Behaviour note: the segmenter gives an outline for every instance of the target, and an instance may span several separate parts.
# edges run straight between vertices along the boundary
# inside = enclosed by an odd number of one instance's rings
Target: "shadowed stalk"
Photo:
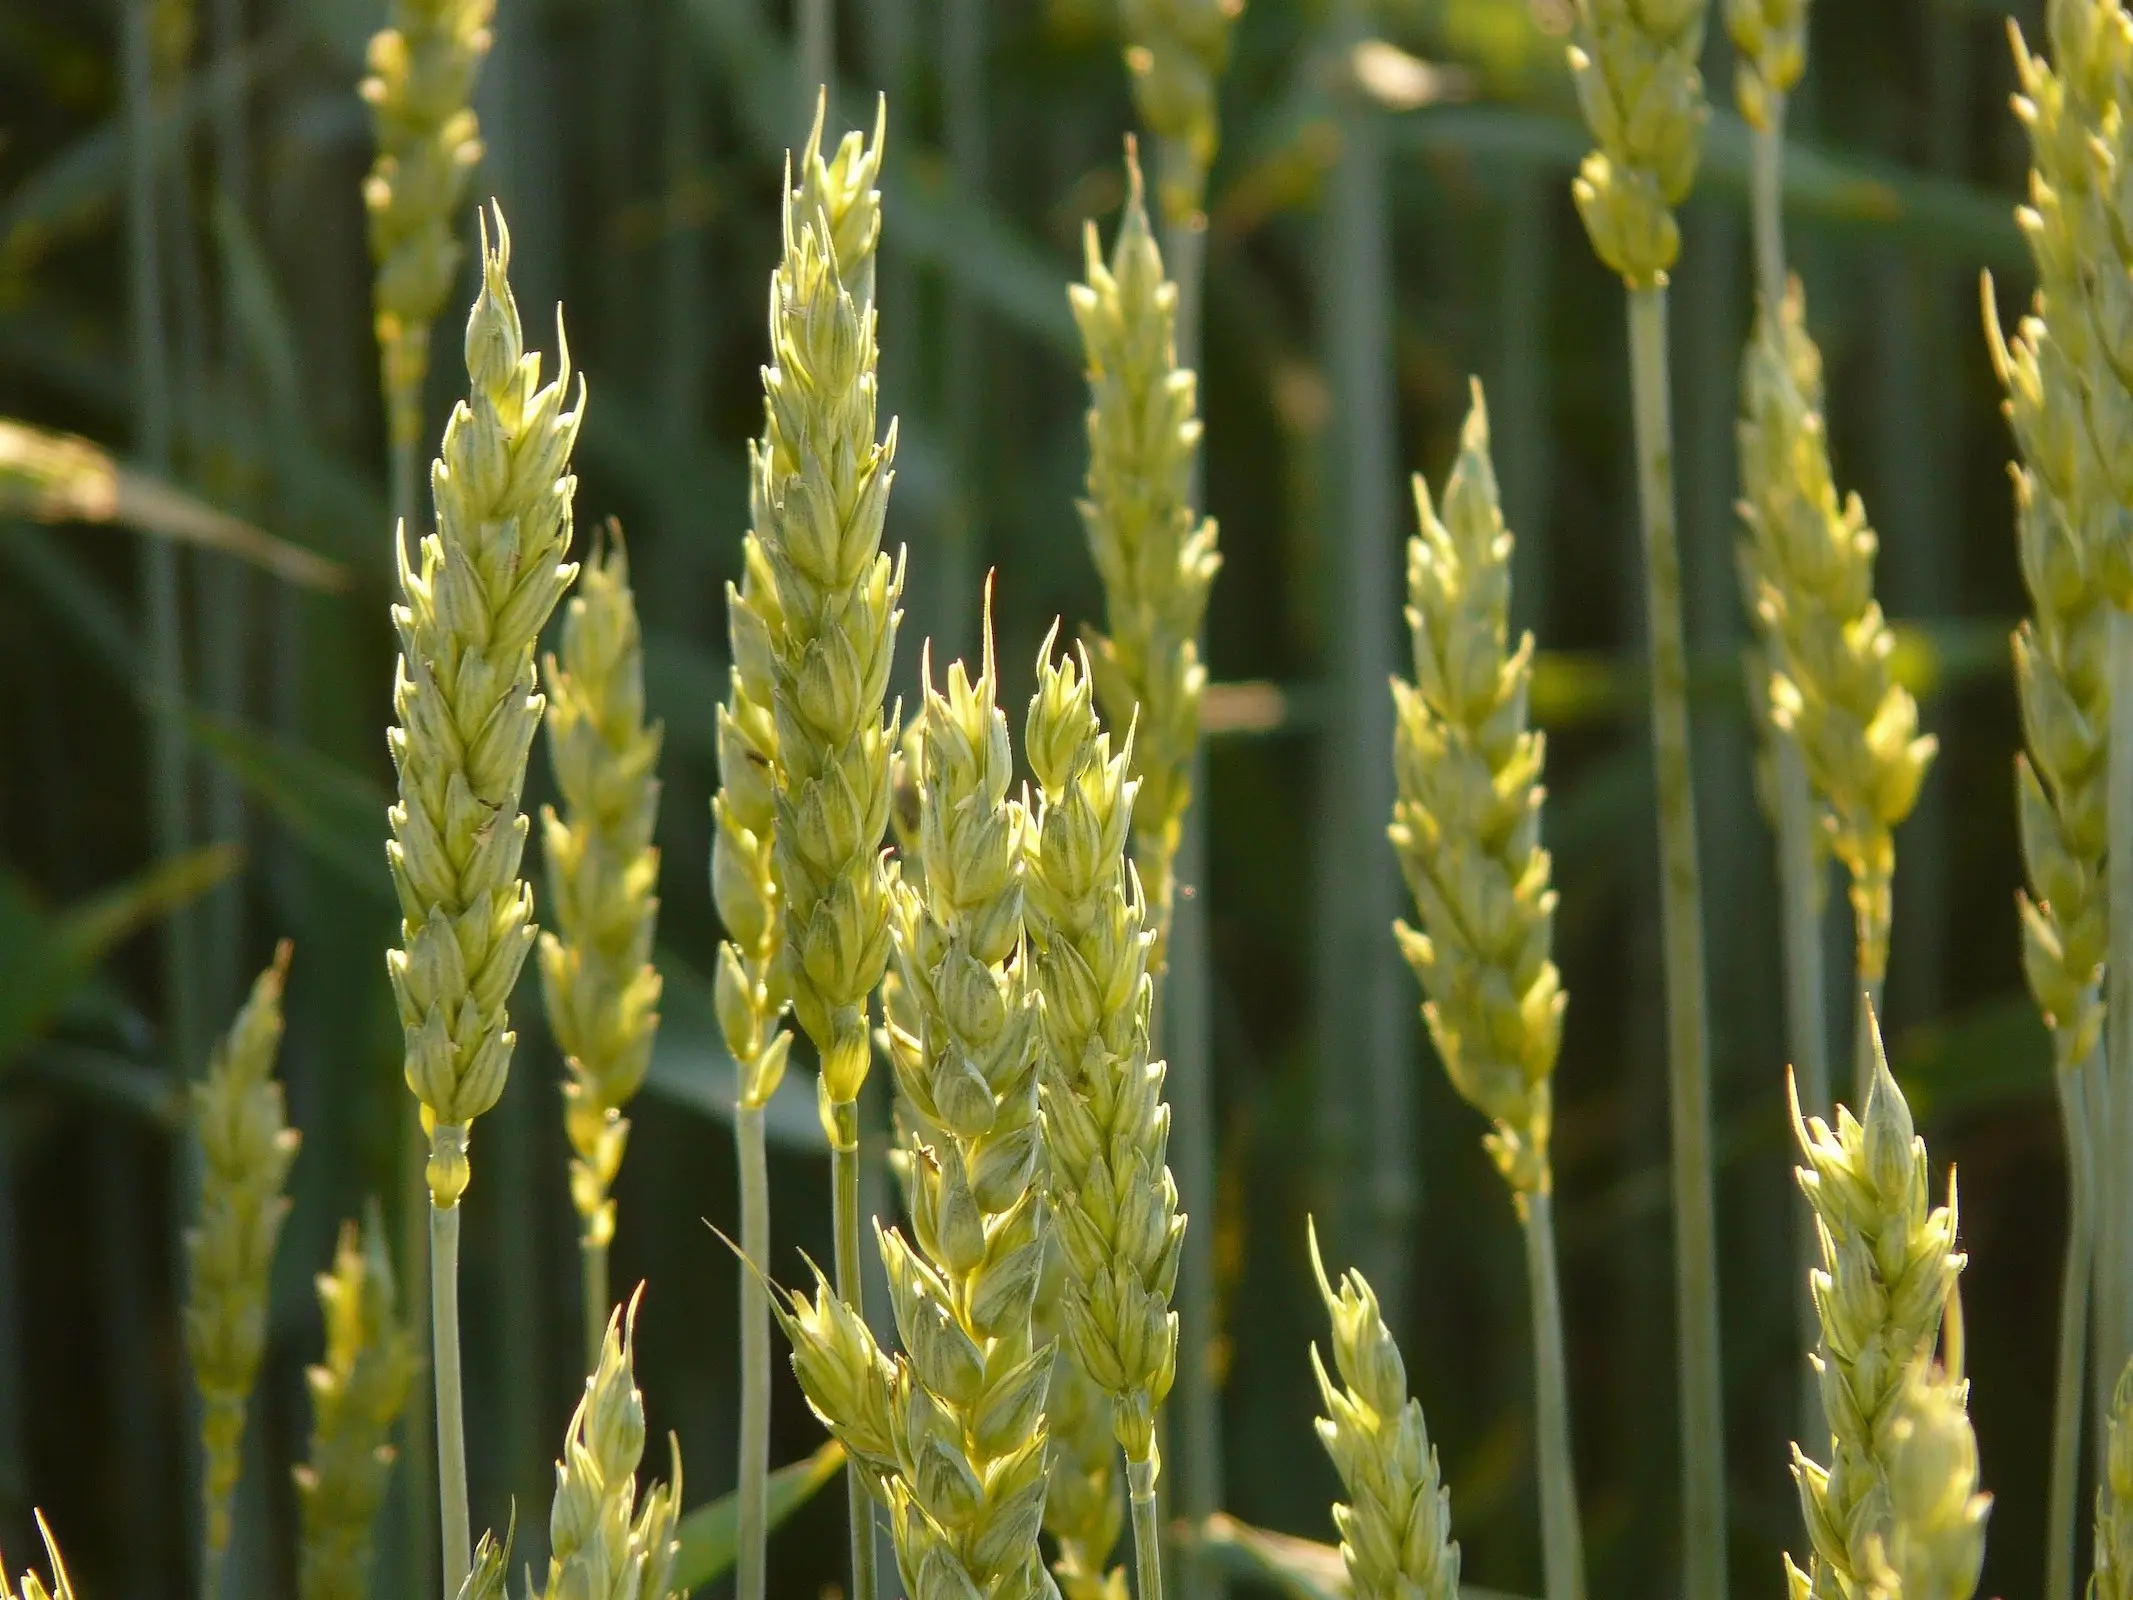
[[[1152,1458],[1127,1461],[1128,1496],[1131,1512],[1136,1571],[1135,1600],[1163,1600],[1163,1576],[1156,1489],[1157,1465]]]
[[[1666,289],[1663,281],[1628,289],[1629,332],[1650,653],[1652,738],[1657,782],[1662,890],[1662,942],[1666,976],[1672,1184],[1677,1284],[1676,1308],[1684,1508],[1691,1594],[1702,1598],[1724,1594],[1725,1492],[1716,1249],[1709,1125],[1709,1074],[1699,862],[1691,765],[1679,550],[1675,514],[1669,384]]]
[[[835,0],[796,0],[795,99],[798,110],[798,126],[805,129],[817,115],[818,98],[835,99]]]

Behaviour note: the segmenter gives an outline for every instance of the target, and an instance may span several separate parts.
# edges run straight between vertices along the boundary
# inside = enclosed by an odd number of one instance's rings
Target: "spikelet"
[[[1092,706],[1087,659],[1051,661],[1048,634],[1027,721],[1026,754],[1041,789],[1041,807],[1030,831],[1026,920],[1042,1004],[1044,1126],[1055,1233],[1066,1268],[1065,1319],[1071,1346],[1087,1374],[1115,1402],[1114,1429],[1130,1465],[1152,1473],[1157,1463],[1153,1416],[1174,1380],[1178,1321],[1170,1309],[1185,1227],[1166,1160],[1170,1114],[1161,1097],[1164,1066],[1148,1059],[1151,992],[1146,911],[1138,879],[1124,855],[1134,804],[1132,735],[1115,755]]]
[[[1893,677],[1894,635],[1873,595],[1873,562],[1879,544],[1856,494],[1841,500],[1833,482],[1824,423],[1821,356],[1805,329],[1803,289],[1795,276],[1781,305],[1761,307],[1743,365],[1739,447],[1744,531],[1737,554],[1745,600],[1762,636],[1772,723],[1796,742],[1822,805],[1830,847],[1848,871],[1858,936],[1859,983],[1877,993],[1887,967],[1895,855],[1893,833],[1914,806],[1938,741],[1918,733],[1917,702]]]
[[[1707,0],[1576,0],[1579,41],[1568,54],[1580,105],[1598,147],[1584,159],[1572,190],[1597,256],[1634,289],[1661,285],[1679,254],[1680,234],[1674,211],[1692,189],[1707,111],[1699,65]]]
[[[471,102],[474,78],[488,50],[494,0],[392,0],[390,25],[372,37],[367,52],[369,71],[359,90],[370,108],[377,154],[363,187],[374,270],[373,306],[390,440],[409,451],[419,443],[431,329],[457,276],[462,251],[457,237],[468,180],[483,151]]]
[[[1759,131],[1773,130],[1773,115],[1804,74],[1807,53],[1809,0],[1726,0],[1725,21],[1735,52],[1735,99],[1742,118]]]
[[[1413,639],[1413,683],[1394,680],[1396,797],[1390,834],[1424,926],[1396,925],[1397,938],[1427,997],[1423,1012],[1442,1060],[1459,1094],[1494,1123],[1487,1148],[1519,1200],[1550,1185],[1551,1079],[1559,1051],[1565,998],[1550,952],[1555,904],[1549,856],[1540,844],[1544,740],[1526,726],[1534,647],[1530,633],[1511,646],[1508,620],[1512,539],[1500,513],[1482,392],[1478,382],[1439,515],[1420,476],[1414,485],[1420,532],[1408,545],[1408,620]]]
[[[543,1600],[666,1600],[672,1592],[682,1477],[679,1444],[670,1438],[671,1483],[651,1485],[640,1498],[636,1477],[645,1442],[644,1405],[632,1372],[634,1327],[642,1286],[626,1308],[610,1314],[598,1362],[568,1425],[550,1515],[550,1560]]]
[[[541,935],[538,961],[550,1025],[566,1060],[565,1129],[574,1152],[570,1188],[589,1244],[604,1248],[614,1236],[614,1204],[610,1196],[630,1128],[620,1113],[642,1085],[656,1033],[661,980],[650,958],[657,913],[658,853],[652,842],[660,789],[656,772],[663,730],[645,723],[642,643],[624,547],[617,529],[596,545],[565,611],[561,656],[546,659],[548,747],[566,811],[544,808],[542,820],[549,893],[559,931]]]
[[[1826,1468],[1794,1448],[1794,1470],[1813,1553],[1806,1579],[1817,1596],[1864,1597],[1876,1577],[1875,1547],[1889,1536],[1892,1422],[1902,1413],[1908,1372],[1930,1354],[1964,1258],[1955,1251],[1956,1213],[1952,1180],[1948,1205],[1930,1206],[1926,1146],[1915,1135],[1908,1106],[1888,1068],[1877,1028],[1872,1030],[1875,1065],[1863,1123],[1841,1106],[1834,1131],[1819,1118],[1803,1121],[1794,1099],[1794,1128],[1807,1162],[1797,1175],[1817,1220],[1824,1264],[1810,1279],[1822,1335],[1814,1364],[1834,1454]]]
[[[2129,1362],[2117,1381],[2111,1402],[2104,1462],[2104,1481],[2097,1490],[2094,1535],[2094,1577],[2091,1600],[2133,1600],[2133,1362]]]
[[[74,1600],[74,1591],[58,1544],[41,1510],[34,1513],[51,1572],[50,1588],[35,1571],[26,1569],[20,1577],[19,1586],[10,1580],[4,1558],[0,1558],[0,1600]]]
[[[189,1282],[184,1324],[186,1346],[201,1401],[207,1548],[217,1559],[229,1548],[231,1498],[239,1477],[246,1410],[265,1351],[271,1263],[289,1204],[283,1192],[300,1136],[287,1125],[283,1092],[271,1075],[283,1032],[282,997],[292,946],[283,940],[212,1057],[206,1075],[193,1089],[193,1124],[203,1168],[199,1220],[186,1236]]]
[[[325,1359],[306,1373],[314,1413],[309,1461],[294,1472],[302,1519],[298,1593],[301,1600],[365,1600],[370,1592],[373,1530],[396,1454],[390,1441],[419,1365],[412,1338],[396,1316],[394,1280],[375,1208],[359,1231],[353,1222],[343,1224],[331,1272],[318,1275],[317,1290],[326,1329]]]
[[[1201,436],[1194,373],[1176,366],[1177,287],[1168,280],[1144,207],[1139,169],[1128,156],[1129,198],[1107,267],[1093,222],[1085,232],[1086,283],[1070,287],[1071,306],[1082,337],[1092,404],[1086,417],[1090,456],[1081,515],[1105,594],[1108,631],[1087,638],[1099,699],[1113,727],[1135,726],[1138,790],[1133,817],[1135,862],[1154,902],[1152,922],[1159,939],[1151,970],[1164,971],[1176,856],[1188,805],[1206,674],[1198,649],[1210,588],[1220,565],[1215,522],[1195,517],[1190,500],[1191,475]]]
[[[493,249],[484,238],[482,287],[469,318],[464,346],[471,396],[456,407],[431,474],[438,528],[421,540],[417,564],[398,545],[401,602],[392,609],[402,646],[393,696],[398,722],[387,735],[399,779],[387,851],[402,911],[402,948],[388,953],[388,966],[406,1039],[406,1076],[433,1139],[427,1175],[434,1205],[454,1207],[468,1182],[467,1127],[501,1095],[516,1037],[508,1026],[507,1001],[535,935],[530,890],[518,874],[529,823],[519,808],[529,748],[543,711],[534,664],[535,639],[576,572],[567,561],[574,487],[568,461],[583,408],[582,382],[572,409],[564,409],[571,372],[559,322],[558,376],[542,388],[539,354],[526,351],[508,279],[509,237],[499,209]]]
[[[1450,1536],[1450,1504],[1419,1401],[1409,1397],[1403,1360],[1367,1280],[1351,1268],[1336,1287],[1328,1278],[1312,1225],[1308,1239],[1314,1272],[1332,1323],[1336,1384],[1314,1342],[1311,1359],[1327,1415],[1316,1420],[1316,1430],[1351,1499],[1332,1508],[1355,1600],[1457,1600],[1461,1550]]]
[[[817,134],[784,205],[784,256],[773,278],[770,315],[773,364],[765,369],[766,430],[750,451],[754,535],[771,582],[756,598],[768,646],[776,792],[772,863],[784,910],[783,986],[821,1058],[822,1116],[833,1145],[849,1150],[856,1139],[856,1101],[869,1065],[868,1001],[889,960],[890,874],[880,850],[887,828],[895,718],[882,710],[898,624],[903,568],[880,550],[897,434],[876,440],[876,350],[871,258],[880,212],[872,189],[880,154],[881,123],[872,146],[847,138],[831,165],[819,162]],[[847,255],[865,257],[864,267],[847,279]],[[745,664],[735,684],[754,693]]]
[[[501,1543],[492,1532],[485,1529],[472,1553],[470,1568],[455,1600],[505,1600],[509,1555],[515,1532],[515,1507],[512,1520]]]
[[[1244,8],[1244,0],[1120,0],[1120,18],[1137,111],[1148,129],[1185,158],[1175,168],[1165,165],[1160,193],[1167,216],[1180,221],[1193,217],[1202,207],[1206,182],[1219,146],[1219,82],[1228,60],[1231,30]]]
[[[1896,1415],[1889,1425],[1889,1533],[1879,1544],[1873,1593],[1888,1600],[1970,1600],[1976,1590],[1985,1548],[1985,1524],[1992,1498],[1978,1491],[1979,1464],[1976,1440],[1967,1411],[1968,1384],[1920,1360],[1905,1375]]]
[[[1050,1479],[1045,1505],[1045,1529],[1059,1548],[1053,1571],[1066,1600],[1128,1600],[1124,1568],[1110,1564],[1124,1525],[1125,1495],[1111,1397],[1090,1379],[1073,1349],[1065,1314],[1066,1264],[1056,1237],[1050,1240],[1033,1315],[1033,1334],[1038,1342],[1056,1348],[1046,1403],[1046,1417],[1051,1440]]]

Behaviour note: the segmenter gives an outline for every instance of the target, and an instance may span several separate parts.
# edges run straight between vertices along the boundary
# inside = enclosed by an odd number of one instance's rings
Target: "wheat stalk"
[[[416,518],[416,461],[422,434],[422,397],[429,364],[431,331],[457,276],[462,252],[457,236],[468,179],[484,153],[471,100],[475,76],[489,49],[494,0],[393,0],[390,25],[371,37],[361,95],[369,106],[378,154],[362,187],[374,270],[373,307],[392,461],[393,514],[411,524]]]
[[[1799,750],[1822,806],[1832,851],[1848,870],[1857,940],[1856,972],[1865,1007],[1878,1007],[1886,973],[1893,907],[1894,830],[1913,808],[1938,741],[1918,734],[1917,702],[1894,678],[1894,635],[1873,596],[1872,564],[1879,545],[1857,495],[1841,498],[1832,480],[1824,419],[1820,353],[1804,327],[1804,293],[1796,277],[1780,302],[1762,304],[1743,367],[1739,439],[1745,535],[1738,550],[1743,592],[1763,639],[1773,723]],[[1871,1064],[1861,1011],[1854,1092],[1863,1100]]]
[[[530,890],[518,873],[529,823],[519,808],[530,744],[543,714],[533,659],[536,636],[576,573],[565,558],[572,533],[569,458],[583,406],[583,385],[565,410],[571,370],[559,323],[558,376],[542,387],[539,354],[526,351],[508,279],[509,236],[499,209],[493,249],[484,233],[482,287],[468,319],[465,349],[471,391],[449,421],[432,478],[437,524],[411,563],[402,537],[398,552],[401,601],[392,611],[402,644],[388,741],[400,778],[387,851],[402,911],[402,946],[387,956],[406,1041],[405,1075],[431,1139],[426,1173],[431,1199],[433,1340],[446,1589],[456,1591],[470,1567],[457,1330],[458,1205],[470,1175],[467,1154],[470,1125],[500,1098],[515,1041],[506,1011],[509,995],[535,937]]]
[[[542,1600],[670,1600],[677,1544],[675,1532],[683,1489],[679,1444],[670,1437],[670,1482],[652,1484],[640,1497],[636,1477],[646,1438],[643,1399],[633,1377],[634,1329],[642,1286],[626,1306],[610,1311],[598,1357],[566,1431],[562,1458],[555,1463],[556,1485],[549,1519],[551,1554]]]
[[[418,1366],[413,1340],[397,1316],[393,1275],[375,1208],[360,1229],[353,1223],[343,1224],[331,1271],[318,1275],[317,1290],[326,1331],[325,1359],[306,1373],[314,1419],[308,1462],[294,1471],[302,1522],[298,1591],[300,1600],[365,1600],[370,1591],[373,1529],[396,1456],[390,1438],[411,1390]]]
[[[0,1600],[75,1600],[74,1591],[60,1548],[41,1510],[35,1513],[35,1519],[51,1572],[50,1588],[34,1570],[25,1569],[17,1583],[11,1583],[4,1561],[0,1561]]]
[[[620,528],[611,528],[585,564],[565,613],[561,655],[545,659],[548,747],[565,809],[544,808],[542,821],[549,893],[559,931],[541,935],[539,967],[549,1023],[566,1062],[564,1127],[573,1151],[570,1194],[581,1220],[588,1361],[598,1361],[608,1314],[607,1258],[616,1220],[611,1191],[623,1157],[630,1125],[620,1114],[644,1081],[657,1029],[661,979],[650,958],[657,917],[658,853],[652,842],[661,786],[656,775],[663,730],[645,721],[642,642]]]
[[[1545,1565],[1550,1600],[1576,1600],[1583,1593],[1582,1546],[1573,1476],[1552,1207],[1552,1076],[1559,1052],[1565,999],[1551,953],[1555,896],[1549,856],[1540,844],[1544,742],[1526,726],[1534,647],[1530,633],[1512,645],[1509,624],[1511,537],[1500,512],[1482,390],[1476,382],[1458,457],[1444,489],[1441,517],[1420,477],[1414,486],[1420,532],[1407,546],[1407,588],[1414,680],[1394,680],[1396,801],[1390,835],[1424,927],[1397,924],[1399,942],[1427,997],[1422,1011],[1447,1072],[1460,1095],[1493,1122],[1486,1146],[1511,1189],[1526,1237],[1532,1292]]]
[[[198,1220],[185,1239],[190,1281],[184,1315],[185,1342],[201,1403],[208,1572],[204,1593],[216,1595],[231,1536],[231,1502],[240,1473],[246,1412],[266,1347],[270,1267],[289,1204],[284,1191],[300,1139],[287,1124],[283,1091],[271,1074],[283,1034],[282,997],[292,946],[283,940],[210,1060],[206,1075],[192,1088],[193,1124],[202,1173]]]
[[[1927,1155],[1869,1018],[1875,1068],[1862,1120],[1840,1106],[1834,1129],[1820,1117],[1803,1118],[1794,1097],[1794,1129],[1807,1164],[1796,1174],[1817,1220],[1823,1264],[1811,1278],[1822,1338],[1812,1358],[1833,1447],[1829,1465],[1816,1464],[1796,1444],[1793,1464],[1812,1552],[1805,1576],[1816,1596],[1868,1596],[1879,1570],[1874,1547],[1890,1536],[1893,1422],[1904,1413],[1909,1375],[1932,1351],[1964,1260],[1955,1249],[1956,1215],[1952,1177],[1947,1205],[1934,1207],[1929,1200]]]

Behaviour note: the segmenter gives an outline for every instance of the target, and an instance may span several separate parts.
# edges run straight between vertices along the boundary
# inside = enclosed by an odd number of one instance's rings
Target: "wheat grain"
[[[1310,1355],[1326,1413],[1314,1427],[1351,1499],[1332,1508],[1343,1560],[1357,1600],[1457,1600],[1461,1551],[1450,1535],[1450,1500],[1419,1401],[1409,1396],[1404,1363],[1367,1280],[1351,1268],[1336,1287],[1327,1276],[1313,1224],[1308,1236],[1314,1274],[1331,1320],[1336,1384],[1314,1343]]]
[[[1080,513],[1106,597],[1107,632],[1089,634],[1088,645],[1097,694],[1112,725],[1135,727],[1134,857],[1144,886],[1152,897],[1157,944],[1150,969],[1163,972],[1173,911],[1176,858],[1188,805],[1206,674],[1198,651],[1209,591],[1220,565],[1216,525],[1191,509],[1191,481],[1201,436],[1194,374],[1176,363],[1178,290],[1168,279],[1144,207],[1139,169],[1129,158],[1129,197],[1108,265],[1092,222],[1085,233],[1086,283],[1070,288],[1071,306],[1081,333],[1091,398],[1087,421],[1090,458]]]
[[[0,1560],[0,1600],[74,1600],[74,1590],[58,1544],[41,1510],[35,1513],[35,1519],[51,1572],[50,1588],[34,1570],[25,1570],[19,1580],[19,1586],[10,1581],[4,1560]]]
[[[565,612],[561,657],[546,658],[547,727],[552,764],[566,809],[544,808],[542,821],[549,893],[559,931],[540,936],[539,966],[550,1025],[566,1060],[565,1130],[573,1151],[570,1193],[583,1225],[587,1338],[596,1358],[608,1307],[606,1260],[614,1229],[613,1189],[630,1129],[621,1112],[643,1083],[657,1029],[661,980],[650,959],[657,916],[658,853],[652,844],[660,787],[656,772],[663,730],[645,721],[642,640],[619,528],[595,546]]]
[[[551,1554],[542,1600],[667,1600],[671,1593],[682,1479],[679,1445],[670,1438],[670,1482],[652,1484],[640,1497],[636,1477],[645,1442],[644,1404],[633,1373],[634,1328],[642,1286],[626,1307],[611,1311],[597,1362],[567,1428],[549,1519]]]
[[[1577,0],[1579,39],[1569,56],[1582,113],[1600,148],[1586,156],[1572,190],[1597,255],[1634,289],[1661,285],[1679,254],[1680,234],[1674,211],[1692,188],[1707,111],[1698,65],[1705,23],[1706,0]]]
[[[354,1223],[343,1224],[331,1270],[316,1279],[326,1335],[324,1359],[305,1374],[314,1412],[309,1461],[294,1472],[302,1521],[298,1590],[300,1600],[365,1600],[370,1591],[373,1529],[396,1456],[390,1438],[408,1397],[418,1366],[413,1340],[397,1316],[394,1281],[375,1209],[359,1231]]]
[[[1820,354],[1804,327],[1804,291],[1795,277],[1779,305],[1762,305],[1743,367],[1739,440],[1745,534],[1738,551],[1743,592],[1763,639],[1773,724],[1796,742],[1822,803],[1832,851],[1848,870],[1857,934],[1857,980],[1877,1001],[1886,972],[1893,906],[1894,830],[1913,808],[1938,741],[1918,733],[1917,703],[1893,676],[1894,635],[1873,596],[1872,564],[1879,544],[1856,494],[1841,500],[1832,479],[1825,428]]]
[[[1881,1048],[1878,1026],[1869,1028],[1875,1067],[1862,1121],[1840,1106],[1834,1130],[1820,1118],[1802,1119],[1794,1100],[1794,1127],[1807,1163],[1796,1174],[1816,1217],[1824,1263],[1811,1279],[1822,1339],[1812,1359],[1832,1440],[1832,1459],[1825,1468],[1794,1447],[1794,1470],[1812,1549],[1808,1574],[1816,1595],[1865,1596],[1876,1575],[1873,1543],[1889,1536],[1892,1422],[1903,1412],[1907,1376],[1932,1350],[1964,1259],[1955,1249],[1956,1215],[1952,1178],[1946,1206],[1929,1204],[1927,1154]]]
[[[185,1237],[190,1279],[184,1317],[185,1341],[201,1403],[207,1550],[211,1569],[219,1569],[231,1536],[231,1500],[240,1473],[245,1417],[266,1345],[270,1270],[279,1234],[290,1205],[283,1192],[300,1138],[287,1124],[283,1092],[271,1075],[283,1032],[282,997],[292,947],[283,940],[212,1057],[206,1075],[192,1090],[194,1128],[201,1159],[202,1183],[198,1221]]]

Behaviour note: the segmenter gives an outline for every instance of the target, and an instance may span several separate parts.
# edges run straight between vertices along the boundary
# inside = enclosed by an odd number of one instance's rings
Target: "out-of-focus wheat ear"
[[[42,1511],[37,1509],[34,1514],[51,1573],[50,1587],[34,1570],[25,1569],[18,1582],[11,1581],[4,1562],[0,1560],[0,1600],[75,1600],[75,1594],[60,1548]]]

